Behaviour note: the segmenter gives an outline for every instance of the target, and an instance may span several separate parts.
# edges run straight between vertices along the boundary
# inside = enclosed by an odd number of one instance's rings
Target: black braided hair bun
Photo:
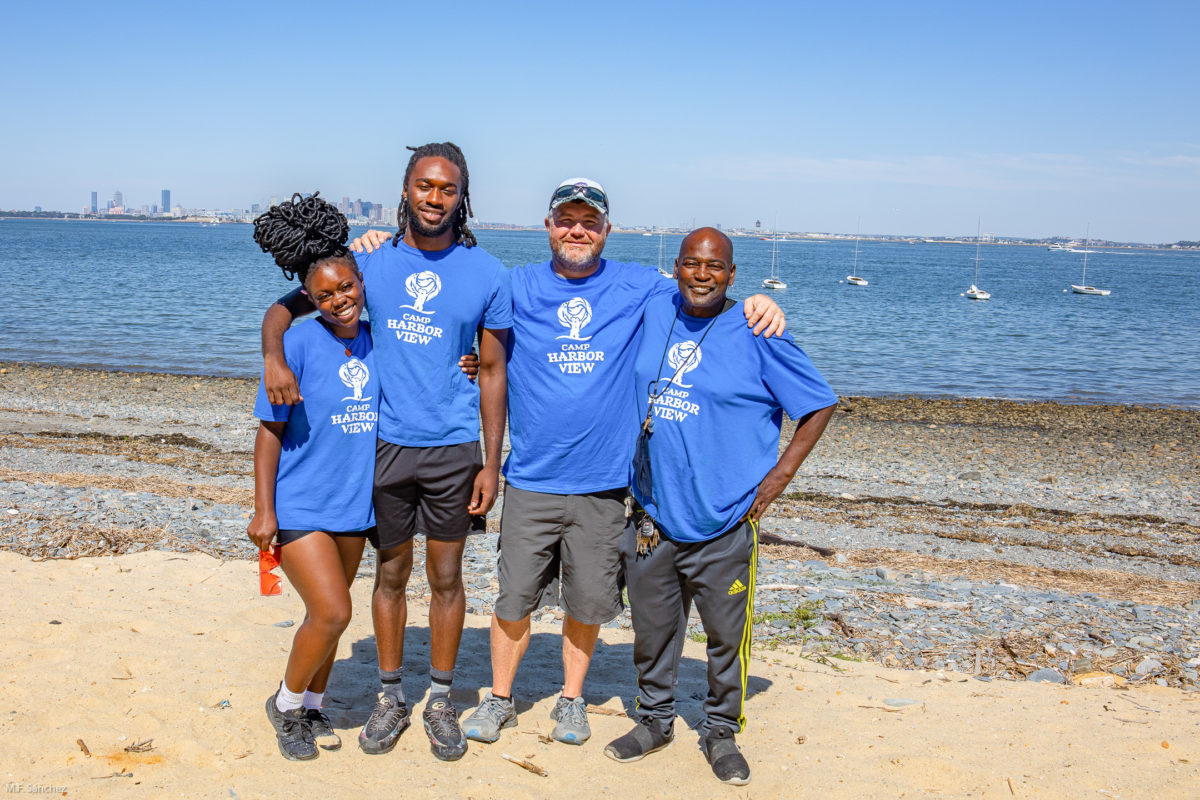
[[[317,262],[332,256],[346,255],[349,251],[345,245],[349,232],[349,226],[345,217],[332,205],[319,197],[319,191],[305,198],[297,193],[291,199],[274,206],[254,220],[254,240],[264,252],[270,253],[289,280],[296,276],[303,282],[311,266]]]

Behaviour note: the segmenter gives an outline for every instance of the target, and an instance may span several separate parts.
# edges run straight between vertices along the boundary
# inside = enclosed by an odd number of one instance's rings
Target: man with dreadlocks
[[[467,746],[449,695],[465,614],[461,567],[466,535],[484,530],[485,515],[496,499],[506,410],[505,348],[512,317],[509,275],[501,262],[480,249],[466,223],[470,215],[468,170],[461,149],[449,142],[415,147],[407,167],[398,215],[399,230],[386,246],[358,257],[376,341],[375,357],[382,391],[373,495],[378,531],[378,566],[371,607],[383,691],[360,735],[360,747],[369,754],[390,751],[410,720],[401,682],[406,605],[405,593],[413,562],[413,534],[426,535],[426,571],[430,587],[431,691],[422,719],[434,754],[443,761],[461,758]],[[313,310],[304,298],[293,292],[270,308],[262,325],[266,389],[273,403],[294,403],[302,399],[280,351],[281,336],[296,315]],[[478,390],[457,366],[459,354],[470,351],[477,328],[480,332]],[[481,420],[486,460],[481,459],[479,437]]]
[[[462,722],[468,739],[497,742],[503,729],[517,725],[513,688],[519,664],[530,642],[530,614],[544,602],[560,601],[564,611],[562,641],[563,685],[550,717],[557,723],[550,736],[566,744],[581,745],[591,736],[582,689],[600,627],[621,612],[619,541],[626,524],[625,496],[637,422],[633,391],[633,360],[642,325],[642,309],[655,297],[673,294],[676,286],[650,267],[602,258],[610,224],[608,196],[599,182],[583,177],[565,180],[552,192],[545,220],[552,259],[512,270],[514,313],[508,369],[511,451],[504,467],[506,482],[498,568],[499,590],[491,625],[492,688],[477,709]],[[776,304],[758,294],[746,302],[746,315],[757,332],[782,333],[784,319]],[[386,242],[383,232],[372,231],[350,245],[354,251]]]

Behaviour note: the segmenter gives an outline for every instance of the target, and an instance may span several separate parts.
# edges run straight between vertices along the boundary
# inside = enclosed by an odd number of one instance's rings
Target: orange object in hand
[[[260,593],[265,596],[280,595],[282,591],[281,584],[281,577],[271,572],[281,565],[281,546],[277,545],[267,550],[260,551],[259,560]]]

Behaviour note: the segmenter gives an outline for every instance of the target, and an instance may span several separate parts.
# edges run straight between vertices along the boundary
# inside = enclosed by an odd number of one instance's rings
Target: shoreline
[[[761,524],[744,750],[754,772],[751,795],[794,797],[796,782],[833,797],[936,793],[953,795],[1078,797],[1081,787],[1123,796],[1191,797],[1200,772],[1194,717],[1200,705],[1200,410],[1001,401],[844,398],[820,443]],[[322,793],[342,794],[392,776],[462,797],[634,794],[654,773],[664,796],[723,797],[693,741],[704,686],[703,631],[691,620],[680,679],[679,748],[639,765],[615,765],[600,753],[606,741],[627,731],[635,693],[628,611],[604,626],[585,690],[594,739],[578,749],[539,742],[561,681],[560,607],[539,608],[515,690],[520,720],[495,746],[472,745],[459,766],[434,761],[418,724],[389,756],[365,757],[353,743],[374,699],[376,667],[369,609],[375,562],[369,548],[352,590],[355,608],[326,700],[345,745],[310,769],[280,759],[261,706],[277,679],[303,608],[285,579],[283,597],[260,598],[246,527],[252,507],[253,380],[0,364],[0,566],[18,603],[0,621],[0,636],[15,645],[0,655],[11,682],[1,684],[0,748],[13,755],[9,781],[63,785],[69,796],[126,796],[131,783],[187,795],[200,780],[245,797],[271,794],[281,775],[297,776]],[[468,617],[458,661],[455,702],[464,713],[478,702],[490,681],[487,634],[497,592],[496,551],[501,500],[488,516],[488,533],[468,539],[462,567]],[[410,584],[406,690],[418,713],[427,687],[429,586],[418,541]],[[548,779],[525,773],[500,757],[505,752],[547,768]],[[124,750],[151,737],[152,752]]]
[[[1172,411],[1194,411],[1200,413],[1200,400],[1194,405],[1146,402],[1116,402],[1066,397],[1057,398],[978,396],[943,394],[885,393],[881,394],[853,394],[839,395],[839,402],[872,401],[902,403],[910,402],[929,403],[953,403],[1014,404],[1020,406],[1042,405],[1107,409],[1125,408]],[[151,369],[141,370],[135,369],[32,361],[0,359],[0,369],[11,369],[19,368],[107,374],[121,376],[160,377],[166,379],[205,379],[242,381],[257,384],[259,377],[242,374],[218,374],[202,372],[167,372]]]

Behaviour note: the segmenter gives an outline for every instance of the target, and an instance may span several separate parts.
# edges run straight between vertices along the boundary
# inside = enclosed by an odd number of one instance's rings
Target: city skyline
[[[616,220],[628,225],[685,227],[692,221],[747,228],[760,218],[786,230],[871,231],[896,234],[967,235],[981,216],[989,229],[1024,238],[1095,235],[1117,241],[1164,242],[1200,239],[1200,112],[1191,101],[1197,70],[1190,39],[1200,15],[1195,3],[1167,2],[1145,5],[1017,2],[996,8],[866,2],[847,9],[815,3],[755,3],[731,13],[722,4],[694,3],[685,13],[651,4],[615,3],[602,15],[537,3],[519,12],[471,3],[455,16],[452,54],[425,66],[401,46],[410,32],[445,29],[437,9],[385,9],[343,17],[311,2],[247,7],[218,3],[202,10],[135,3],[114,7],[69,3],[69,13],[20,5],[9,12],[12,43],[0,56],[0,68],[23,77],[0,88],[10,118],[30,121],[0,131],[0,148],[17,155],[0,181],[0,208],[50,208],[73,212],[89,205],[89,187],[120,187],[130,205],[153,205],[164,185],[178,188],[192,208],[242,208],[249,198],[319,190],[329,198],[357,195],[395,206],[409,144],[454,139],[467,154],[475,216],[494,222],[537,224],[552,186],[565,177],[586,173],[606,184]],[[328,63],[335,42],[351,42],[353,68]],[[96,70],[117,40],[128,43],[115,70]],[[588,57],[554,55],[559,41],[580,43]],[[395,36],[398,55],[376,44]]]

